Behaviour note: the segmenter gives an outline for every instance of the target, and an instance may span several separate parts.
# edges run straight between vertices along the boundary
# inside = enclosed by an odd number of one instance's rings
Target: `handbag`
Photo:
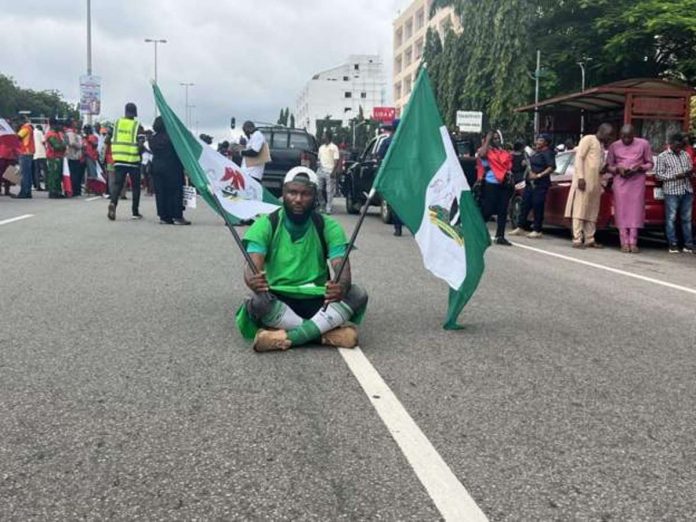
[[[9,165],[6,169],[2,176],[3,179],[13,184],[13,185],[17,185],[21,184],[21,173],[19,168],[15,165]]]

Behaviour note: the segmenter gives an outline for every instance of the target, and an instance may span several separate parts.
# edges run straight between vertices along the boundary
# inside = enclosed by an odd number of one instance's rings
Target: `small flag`
[[[457,322],[460,312],[476,290],[484,269],[484,252],[490,244],[490,237],[470,190],[447,130],[441,118],[427,72],[424,67],[420,73],[405,112],[377,176],[374,186],[390,205],[408,229],[412,232],[421,251],[426,268],[438,277],[446,281],[450,288],[447,316],[444,325],[444,329],[459,329]]]
[[[196,137],[186,128],[166,102],[158,86],[153,84],[155,100],[170,139],[192,183],[206,202],[217,212],[217,206],[212,198],[216,198],[226,212],[232,223],[253,218],[259,215],[273,212],[281,203],[255,179],[245,174],[240,167]]]
[[[68,159],[64,157],[63,159],[62,180],[62,185],[64,194],[68,197],[72,196],[73,192],[70,174]]]

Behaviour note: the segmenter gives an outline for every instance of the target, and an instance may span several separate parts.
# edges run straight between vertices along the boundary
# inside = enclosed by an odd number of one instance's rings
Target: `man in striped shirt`
[[[668,149],[657,156],[655,171],[656,178],[663,182],[663,188],[665,200],[665,210],[666,232],[670,253],[679,253],[675,224],[677,215],[679,212],[684,240],[683,252],[693,254],[694,249],[692,229],[693,187],[692,181],[694,167],[690,156],[684,149],[684,137],[680,132],[670,137]]]

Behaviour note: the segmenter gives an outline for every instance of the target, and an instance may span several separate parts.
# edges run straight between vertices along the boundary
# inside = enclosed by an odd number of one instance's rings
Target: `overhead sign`
[[[101,95],[101,78],[98,76],[84,75],[80,77],[80,99],[79,108],[80,112],[95,115],[100,115]]]
[[[396,111],[395,107],[374,107],[373,112],[372,119],[379,121],[383,123],[391,123],[396,117]]]
[[[456,116],[456,122],[460,132],[477,133],[482,132],[483,124],[483,113],[478,111],[457,111]]]

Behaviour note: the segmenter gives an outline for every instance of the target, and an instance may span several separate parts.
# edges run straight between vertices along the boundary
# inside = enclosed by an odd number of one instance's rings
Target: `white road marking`
[[[90,201],[100,200],[98,199],[103,199],[102,196],[96,196],[94,197],[87,198],[83,201],[91,202]]]
[[[622,270],[591,262],[582,260],[576,258],[529,246],[515,242],[512,242],[513,245],[520,248],[583,265],[617,274],[666,287],[695,295],[696,295],[696,289],[687,287],[645,276]]]
[[[377,412],[441,514],[446,521],[481,522],[489,520],[477,505],[468,492],[420,429],[358,346],[357,347],[353,349],[338,349],[344,360],[362,387],[368,398]]]
[[[3,225],[30,218],[35,216],[32,214],[25,214],[27,215],[23,215],[16,217],[0,221],[0,226]]]

